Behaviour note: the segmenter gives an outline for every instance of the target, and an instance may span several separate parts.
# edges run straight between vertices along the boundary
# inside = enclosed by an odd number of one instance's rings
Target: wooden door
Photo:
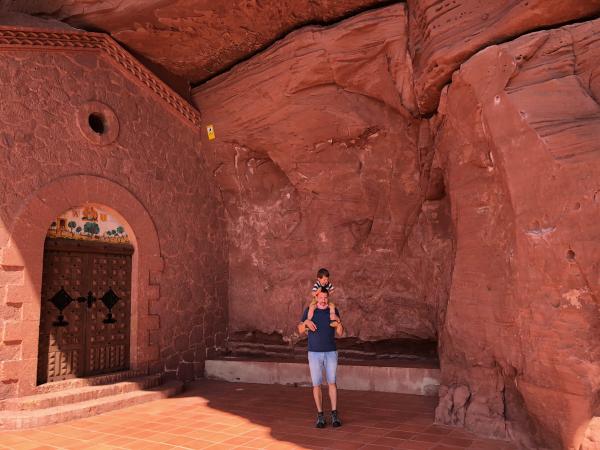
[[[111,244],[63,239],[48,239],[45,245],[42,287],[38,368],[38,384],[76,377],[126,370],[129,366],[130,325],[131,317],[131,255],[134,247],[126,244]],[[115,303],[110,312],[102,300],[105,295]],[[59,307],[64,307],[61,315]]]

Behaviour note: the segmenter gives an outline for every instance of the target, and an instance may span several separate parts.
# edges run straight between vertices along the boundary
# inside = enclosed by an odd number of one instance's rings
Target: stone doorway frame
[[[100,176],[76,175],[58,178],[43,186],[28,198],[17,215],[10,232],[8,245],[0,256],[0,264],[15,274],[13,282],[6,287],[6,302],[21,307],[21,321],[6,322],[3,339],[21,347],[21,359],[12,362],[9,372],[4,368],[4,379],[8,377],[18,382],[17,397],[35,393],[37,377],[37,367],[44,243],[49,224],[58,215],[65,211],[86,203],[102,204],[115,211],[125,220],[131,231],[130,239],[134,249],[132,261],[130,366],[132,370],[160,371],[159,356],[158,330],[160,325],[159,316],[151,313],[151,303],[160,299],[160,277],[164,264],[161,255],[157,230],[148,212],[139,200],[123,186]]]

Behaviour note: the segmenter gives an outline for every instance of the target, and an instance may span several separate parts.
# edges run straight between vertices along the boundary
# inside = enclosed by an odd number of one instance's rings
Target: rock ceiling
[[[106,32],[130,50],[193,84],[199,83],[219,73],[269,45],[292,30],[306,24],[318,24],[334,22],[368,8],[388,3],[383,0],[234,0],[218,1],[208,0],[0,0],[0,12],[19,12],[58,19],[78,28]]]

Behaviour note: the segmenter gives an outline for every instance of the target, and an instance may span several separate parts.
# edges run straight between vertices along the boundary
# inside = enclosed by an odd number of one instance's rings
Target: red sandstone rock
[[[1,3],[0,4],[0,25],[5,26],[11,26],[27,28],[44,29],[54,29],[70,31],[77,31],[74,28],[58,20],[46,19],[31,16],[31,15],[15,12],[2,12]]]
[[[597,344],[598,321],[600,230],[597,225],[600,208],[600,91],[597,62],[600,58],[600,20],[528,35],[506,44],[486,48],[461,66],[442,101],[435,153],[445,172],[451,203],[457,245],[448,310],[439,345],[444,383],[437,415],[438,422],[464,424],[467,428],[498,437],[508,436],[519,440],[524,447],[563,449],[580,448],[586,432],[586,446],[598,439],[595,425],[586,430],[589,420],[598,413],[596,400],[600,387],[600,354]],[[453,396],[459,386],[467,386],[470,394],[463,420],[463,401]]]
[[[105,31],[125,46],[172,73],[194,83],[202,81],[228,68],[258,51],[295,28],[308,23],[332,22],[365,8],[376,6],[386,0],[346,0],[342,2],[330,0],[316,2],[305,0],[239,0],[226,2],[199,0],[153,0],[142,2],[135,0],[84,1],[76,0],[34,0],[23,2],[0,0],[0,12],[9,10],[57,18],[79,28],[96,31]]]
[[[477,51],[495,43],[512,39],[527,32],[541,28],[591,16],[600,13],[600,0],[579,0],[575,1],[553,0],[500,0],[488,1],[464,0],[408,0],[410,40],[410,52],[414,62],[415,78],[415,91],[419,108],[422,113],[430,113],[436,110],[441,89],[446,84],[450,82],[452,72]]]
[[[435,340],[441,305],[445,305],[449,278],[451,247],[446,197],[435,176],[430,177],[431,147],[427,125],[415,120],[410,61],[407,57],[406,19],[403,4],[359,15],[330,28],[311,27],[297,31],[258,56],[195,90],[194,99],[207,123],[214,124],[217,138],[213,141],[203,140],[203,151],[220,189],[228,214],[228,235],[230,243],[230,332],[259,330],[265,333],[278,332],[289,338],[294,332],[319,266],[330,268],[336,289],[333,299],[340,308],[350,335],[366,339],[409,337]]]

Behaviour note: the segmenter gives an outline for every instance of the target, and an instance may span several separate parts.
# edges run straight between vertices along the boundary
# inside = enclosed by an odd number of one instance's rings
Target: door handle
[[[86,297],[82,296],[78,297],[77,300],[80,303],[87,302],[87,308],[91,308],[93,304],[97,299],[93,295],[92,291],[88,291],[88,293]]]

